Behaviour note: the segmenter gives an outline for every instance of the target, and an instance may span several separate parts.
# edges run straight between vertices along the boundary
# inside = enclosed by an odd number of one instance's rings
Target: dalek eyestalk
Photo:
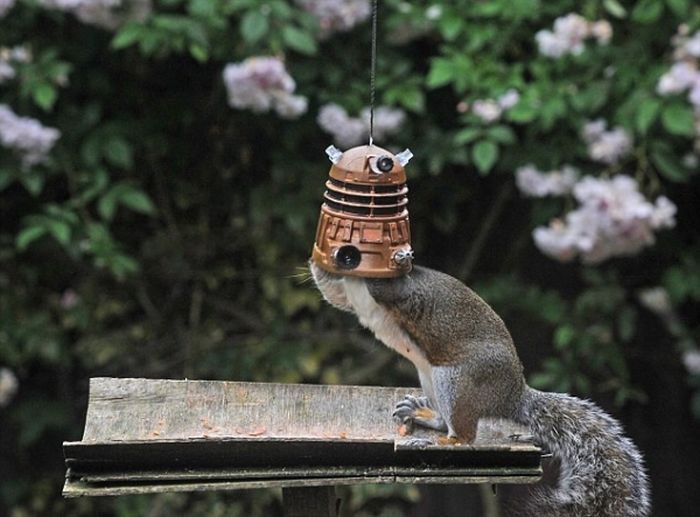
[[[328,271],[343,275],[367,277],[396,277],[407,273],[412,269],[413,253],[411,247],[406,178],[404,167],[413,155],[408,149],[396,155],[377,146],[370,145],[352,148],[344,153],[331,145],[326,151],[332,163],[320,215],[312,257],[318,266]]]

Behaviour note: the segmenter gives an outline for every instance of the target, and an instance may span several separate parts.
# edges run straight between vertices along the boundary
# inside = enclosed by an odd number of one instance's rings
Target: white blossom
[[[296,118],[307,111],[307,98],[293,94],[297,86],[280,59],[273,57],[251,57],[240,63],[230,63],[223,69],[223,78],[228,94],[228,102],[231,107],[238,109],[249,109],[258,113],[274,110],[279,115],[285,118]]]
[[[661,95],[668,95],[681,93],[697,84],[700,84],[700,72],[695,64],[687,61],[682,61],[673,64],[669,70],[661,76],[657,85],[657,92]]]
[[[673,309],[669,295],[666,289],[660,286],[656,286],[640,290],[638,294],[638,298],[641,304],[652,312],[662,317],[667,317],[673,313]]]
[[[16,76],[16,72],[13,66],[9,62],[5,61],[0,58],[0,85],[12,79]]]
[[[502,108],[496,100],[488,99],[483,100],[481,99],[476,99],[472,104],[472,112],[483,121],[487,123],[491,123],[499,119],[502,114],[503,110]]]
[[[688,55],[696,58],[700,58],[700,29],[694,35],[683,42],[683,51]]]
[[[0,85],[16,77],[16,71],[13,65],[17,63],[28,63],[31,59],[31,54],[27,48],[23,46],[15,46],[17,47],[10,48],[4,47],[0,48]]]
[[[21,117],[16,114],[6,104],[0,104],[0,145],[13,150],[20,155],[24,167],[30,167],[45,161],[49,152],[61,135],[57,129],[43,126],[38,120],[27,117]]]
[[[370,115],[369,108],[364,108],[358,117],[351,117],[343,107],[333,103],[329,103],[321,107],[317,119],[319,126],[326,132],[332,135],[334,143],[342,148],[349,148],[360,144],[369,137]],[[374,122],[374,138],[381,140],[399,131],[405,120],[405,111],[383,106],[375,107]]]
[[[429,7],[425,10],[425,15],[428,20],[436,20],[440,18],[443,14],[443,10],[442,5],[434,4]]]
[[[592,160],[608,164],[615,164],[632,150],[633,142],[631,137],[627,131],[620,127],[616,127],[610,130],[606,130],[607,124],[603,119],[585,123],[582,132],[582,136],[588,147],[588,152],[589,156]]]
[[[518,91],[511,88],[495,99],[478,99],[472,102],[471,106],[463,102],[458,105],[458,111],[464,112],[471,108],[472,113],[484,122],[488,124],[492,123],[500,119],[504,112],[510,109],[518,103],[520,99],[520,95]],[[464,107],[461,110],[460,106]]]
[[[516,170],[516,184],[519,190],[525,195],[531,197],[540,197],[564,195],[570,193],[578,179],[578,171],[571,166],[565,165],[560,169],[547,172],[540,172],[532,163],[521,167]]]
[[[72,13],[77,18],[84,23],[101,27],[110,30],[114,30],[128,21],[143,21],[149,16],[152,10],[151,0],[41,0],[41,4],[48,8]]]
[[[609,43],[611,39],[613,34],[613,30],[611,24],[606,20],[600,20],[590,24],[590,34],[596,39],[599,44],[604,45]]]
[[[371,11],[369,0],[296,0],[296,3],[303,9],[314,15],[318,19],[322,37],[327,37],[336,32],[345,32],[369,18]]]
[[[669,228],[675,225],[676,206],[665,197],[660,197],[652,204],[639,192],[637,182],[632,178],[621,174],[610,179],[602,179],[586,176],[574,186],[573,193],[580,206],[565,215],[564,220],[556,219],[547,227],[537,227],[533,233],[535,243],[542,252],[560,261],[568,261],[578,256],[586,263],[598,263],[615,256],[633,255],[655,242],[654,232],[663,228]]]
[[[507,110],[513,107],[518,103],[520,99],[520,95],[518,91],[514,89],[509,89],[497,99],[497,103],[503,110]]]
[[[0,19],[5,17],[15,4],[17,0],[0,0]]]
[[[690,90],[688,95],[688,99],[693,106],[694,106],[696,110],[700,109],[700,76],[698,79]]]
[[[537,32],[535,37],[540,53],[550,58],[559,58],[567,54],[580,55],[585,49],[585,40],[592,37],[601,45],[608,44],[613,35],[612,27],[608,21],[602,19],[591,23],[577,13],[571,13],[555,19],[552,30],[543,29]]]
[[[693,153],[687,153],[682,158],[681,162],[686,168],[693,169],[700,165],[700,161],[697,155]]]
[[[19,383],[14,373],[9,369],[3,366],[0,370],[0,407],[7,406],[15,395],[18,389]]]
[[[407,116],[403,110],[384,106],[375,107],[373,133],[375,139],[382,140],[391,135],[396,133],[401,128]],[[369,131],[370,119],[370,108],[364,108],[359,115],[361,119]]]
[[[683,363],[689,373],[693,375],[700,375],[700,350],[689,350],[684,352],[682,357]]]

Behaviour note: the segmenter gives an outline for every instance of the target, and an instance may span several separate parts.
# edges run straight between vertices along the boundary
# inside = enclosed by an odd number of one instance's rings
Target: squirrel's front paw
[[[408,433],[412,431],[413,425],[417,425],[445,432],[447,431],[447,426],[445,422],[437,412],[431,408],[427,397],[416,397],[408,394],[404,399],[397,404],[392,417],[399,423],[406,426]]]

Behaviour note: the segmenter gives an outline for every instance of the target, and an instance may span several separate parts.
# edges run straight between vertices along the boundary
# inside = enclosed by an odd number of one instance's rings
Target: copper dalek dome
[[[407,273],[412,269],[413,253],[411,247],[406,178],[404,167],[413,155],[408,149],[396,155],[382,148],[372,145],[353,148],[343,152],[330,145],[326,150],[332,164],[327,182],[312,255],[313,259],[318,266],[328,271],[343,275],[367,277],[396,277]]]

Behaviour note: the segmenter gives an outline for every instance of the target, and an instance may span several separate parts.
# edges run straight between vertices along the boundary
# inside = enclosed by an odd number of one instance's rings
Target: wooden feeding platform
[[[202,491],[284,487],[285,506],[297,506],[307,513],[313,500],[327,506],[328,486],[380,483],[443,484],[470,483],[533,483],[541,478],[541,449],[512,437],[525,432],[511,422],[482,422],[474,444],[414,446],[408,440],[419,437],[437,440],[437,432],[417,429],[412,436],[402,436],[391,416],[395,404],[407,394],[421,395],[419,388],[399,388],[175,380],[93,378],[90,383],[90,394],[83,440],[63,443],[67,472],[63,494],[67,497],[116,495],[184,491]]]

